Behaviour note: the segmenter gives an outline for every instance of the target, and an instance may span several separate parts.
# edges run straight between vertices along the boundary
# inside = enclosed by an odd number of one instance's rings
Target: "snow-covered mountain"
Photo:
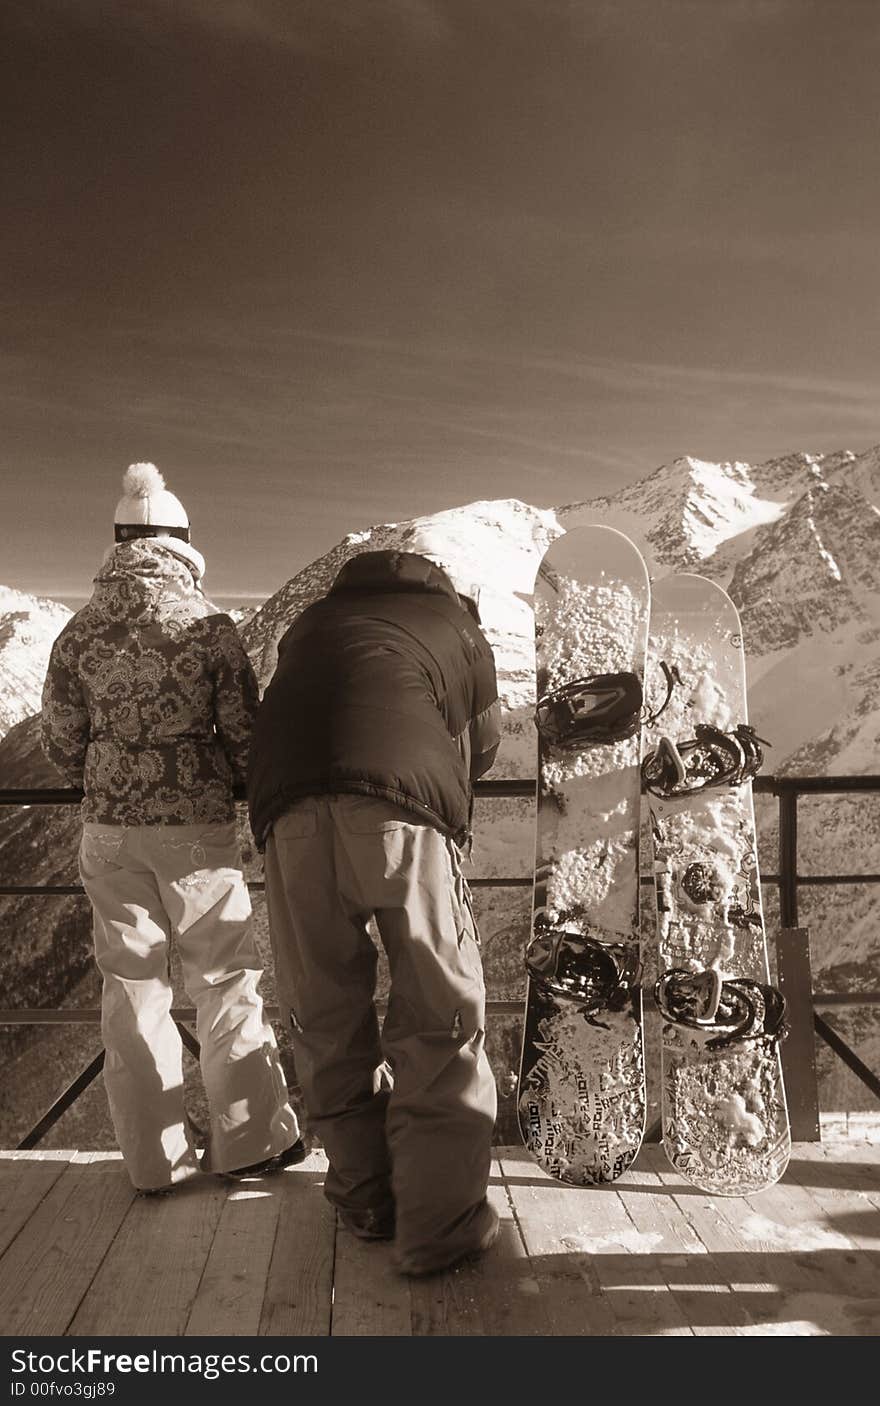
[[[495,651],[506,733],[493,775],[529,777],[534,768],[532,591],[537,564],[551,539],[582,522],[602,522],[626,532],[642,548],[653,580],[675,570],[697,570],[729,589],[740,610],[749,661],[751,721],[772,744],[765,768],[794,775],[880,773],[880,448],[863,453],[791,454],[758,465],[679,459],[613,495],[546,509],[510,499],[476,502],[424,518],[360,528],[283,586],[239,627],[263,685],[273,673],[279,637],[302,609],[325,592],[342,563],[355,553],[380,548],[405,549],[428,527],[446,560],[479,586],[482,622]],[[880,989],[879,888],[851,885],[801,890],[801,921],[810,926],[816,988],[857,991]],[[0,923],[14,933],[3,960],[5,978],[49,1004],[64,999],[65,991],[84,978],[88,920],[80,903],[76,941],[72,943],[73,907],[63,907],[47,940],[44,906],[37,918],[34,900],[0,900],[14,909]],[[880,872],[880,797],[825,796],[801,800],[799,838],[802,873]],[[528,927],[529,890],[476,889],[490,997],[514,1000],[522,992],[522,951]],[[0,882],[36,882],[59,873],[61,848],[72,854],[77,820],[69,812],[53,815],[48,831],[33,811],[0,819]],[[526,875],[531,871],[533,836],[529,801],[484,799],[478,806],[474,874],[487,877]],[[46,779],[33,720],[15,727],[0,747],[0,785],[26,785]],[[836,1009],[833,1021],[870,1066],[880,1069],[880,1040],[875,1007]],[[824,1108],[865,1107],[868,1094],[832,1055],[821,1054]],[[502,1096],[516,1067],[518,1027],[515,1017],[497,1019],[489,1033]],[[759,797],[763,869],[777,868],[775,804]],[[46,1063],[19,1055],[20,1079],[45,1078]],[[775,893],[767,888],[768,920],[774,922]]]
[[[655,581],[673,570],[700,571],[729,590],[741,612],[748,655],[753,716],[772,734],[774,770],[787,769],[796,752],[799,771],[862,771],[876,769],[880,698],[872,691],[880,642],[880,449],[858,456],[849,451],[831,455],[792,454],[757,466],[681,458],[615,495],[543,510],[515,500],[480,502],[426,517],[354,533],[283,586],[241,629],[264,685],[274,669],[277,640],[301,609],[324,593],[345,559],[359,552],[385,548],[403,549],[428,526],[454,563],[481,586],[481,615],[495,651],[502,691],[509,711],[515,714],[532,699],[532,590],[537,563],[552,537],[583,522],[602,522],[626,532],[642,550]],[[515,760],[530,771],[531,755],[515,758],[508,744],[499,757],[500,774],[511,774]]]
[[[68,608],[55,601],[31,596],[0,585],[0,738],[21,720],[39,711],[42,686],[52,643],[71,614]]]

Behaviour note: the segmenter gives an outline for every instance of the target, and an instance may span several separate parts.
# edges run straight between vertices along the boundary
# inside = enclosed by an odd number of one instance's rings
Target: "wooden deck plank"
[[[793,1174],[799,1184],[813,1191],[855,1191],[876,1211],[880,1211],[880,1143],[858,1142],[828,1142],[797,1148],[798,1156],[793,1158]]]
[[[719,1267],[719,1273],[730,1287],[733,1298],[754,1326],[742,1325],[741,1335],[773,1335],[785,1331],[778,1326],[777,1319],[783,1305],[783,1295],[770,1261],[760,1253],[746,1252],[735,1226],[736,1217],[745,1213],[743,1203],[737,1199],[710,1196],[686,1184],[677,1172],[671,1169],[661,1148],[651,1149],[649,1165],[656,1171],[667,1195],[674,1200]],[[807,1330],[801,1329],[791,1335],[803,1335]]]
[[[808,1192],[829,1212],[840,1205],[880,1208],[880,1165],[872,1160],[866,1161],[857,1149],[842,1149],[838,1151],[817,1143],[799,1147],[797,1157],[793,1158],[789,1169],[795,1181]],[[875,1230],[880,1231],[880,1218],[874,1217]]]
[[[433,1276],[407,1280],[394,1269],[391,1246],[364,1245],[339,1227],[337,1231],[332,1335],[505,1336],[545,1335],[549,1326],[511,1208],[498,1167],[488,1188],[488,1197],[501,1219],[498,1241],[486,1255]]]
[[[404,1337],[412,1335],[411,1303],[408,1284],[393,1268],[391,1242],[365,1242],[346,1230],[337,1220],[333,1282],[334,1291],[331,1336],[371,1336]]]
[[[185,1329],[185,1336],[258,1335],[266,1283],[277,1231],[280,1209],[283,1199],[285,1174],[232,1187],[228,1192]]]
[[[860,1288],[851,1300],[852,1284],[845,1273],[844,1256],[855,1248],[820,1224],[816,1206],[789,1174],[781,1183],[749,1198],[711,1197],[687,1185],[671,1170],[659,1176],[717,1261],[739,1304],[755,1323],[754,1329],[742,1328],[744,1334],[802,1336],[863,1335],[864,1302],[859,1300]],[[878,1268],[874,1264],[853,1265],[859,1268],[865,1292],[872,1294],[878,1287]]]
[[[766,1235],[773,1244],[785,1247],[794,1255],[801,1258],[821,1254],[824,1274],[838,1281],[841,1292],[858,1286],[869,1292],[876,1282],[868,1257],[852,1253],[858,1248],[849,1236],[829,1225],[827,1213],[816,1196],[798,1183],[793,1174],[787,1174],[780,1183],[748,1198],[747,1203],[753,1216],[743,1222],[741,1228],[745,1237],[763,1239]],[[851,1262],[846,1268],[842,1263],[844,1256]]]
[[[262,1336],[329,1336],[331,1329],[331,1312],[337,1216],[322,1192],[327,1163],[323,1152],[313,1151],[305,1161],[284,1176],[283,1196],[275,1242],[267,1279],[259,1330]]]
[[[849,1190],[858,1192],[875,1206],[880,1207],[880,1145],[863,1142],[858,1143],[833,1141],[805,1144],[796,1148],[790,1167],[795,1179],[809,1190]]]
[[[35,1336],[137,1335],[393,1336],[643,1336],[696,1335],[877,1336],[880,1324],[880,1146],[827,1136],[825,1142],[795,1146],[789,1173],[780,1185],[747,1199],[708,1196],[683,1182],[658,1147],[644,1147],[634,1168],[612,1188],[570,1188],[549,1179],[523,1149],[498,1149],[488,1192],[503,1222],[498,1242],[485,1256],[427,1280],[407,1280],[396,1274],[388,1244],[364,1244],[340,1229],[322,1190],[326,1161],[320,1152],[281,1176],[235,1185],[208,1177],[165,1198],[136,1200],[117,1154],[34,1152],[0,1157],[0,1228],[21,1222],[0,1257],[0,1321],[4,1334]]]
[[[0,1259],[0,1318],[4,1335],[63,1336],[134,1199],[133,1188],[118,1159],[110,1159],[99,1153],[76,1153],[30,1216],[25,1226]]]
[[[629,1177],[624,1177],[617,1185],[618,1195],[637,1229],[652,1242],[651,1256],[695,1335],[741,1335],[743,1329],[754,1325],[748,1314],[736,1300],[718,1262],[701,1240],[676,1201],[666,1193],[659,1171],[650,1169],[656,1161],[655,1149],[643,1148]]]
[[[580,1195],[552,1181],[523,1148],[500,1148],[498,1152],[503,1177],[549,1325],[548,1336],[610,1336],[619,1333],[619,1325],[601,1291],[596,1277],[590,1273],[585,1257],[570,1255],[561,1249],[561,1239],[571,1227],[573,1217],[565,1210],[564,1197]]]
[[[867,1189],[862,1177],[864,1163],[858,1162],[857,1186],[840,1185],[835,1177],[831,1186],[823,1184],[829,1179],[825,1173],[832,1152],[818,1144],[800,1149],[801,1154],[793,1163],[793,1176],[816,1203],[823,1223],[831,1231],[843,1233],[858,1251],[862,1273],[858,1303],[850,1306],[850,1313],[855,1322],[863,1322],[865,1335],[877,1335],[880,1331],[880,1192]],[[876,1176],[871,1176],[867,1188],[878,1185]],[[835,1171],[847,1169],[838,1161]],[[867,1170],[872,1173],[876,1170],[871,1164]]]
[[[880,1301],[878,1279],[880,1271],[880,1249],[875,1239],[873,1250],[861,1247],[851,1236],[833,1225],[819,1197],[799,1184],[791,1172],[780,1183],[747,1200],[753,1214],[740,1225],[746,1239],[754,1238],[774,1252],[780,1267],[780,1278],[789,1290],[788,1312],[821,1325],[827,1336],[875,1336],[880,1328]]]
[[[132,1203],[69,1328],[68,1336],[182,1336],[202,1277],[226,1197],[226,1186],[216,1177],[204,1177],[185,1184],[166,1196],[138,1198]]]
[[[0,1158],[0,1256],[7,1249],[32,1214],[60,1177],[74,1155],[73,1151],[67,1151],[50,1160],[40,1160],[26,1154],[15,1156],[4,1154]]]
[[[589,1255],[592,1268],[622,1330],[627,1335],[690,1336],[693,1330],[682,1307],[672,1293],[653,1253],[656,1232],[641,1230],[628,1214],[620,1193],[625,1185],[626,1175],[612,1186],[584,1190],[591,1203],[585,1208],[576,1234],[563,1237],[562,1245]]]
[[[874,1144],[876,1152],[880,1155],[880,1111],[873,1109],[848,1112],[846,1136],[848,1142],[853,1143],[864,1141]]]
[[[598,1336],[629,1335],[691,1335],[691,1328],[661,1275],[644,1252],[651,1243],[632,1222],[614,1187],[568,1187],[551,1179],[523,1149],[503,1151],[502,1165],[527,1250],[543,1292],[551,1296],[556,1313],[555,1333]],[[562,1276],[565,1285],[553,1283]]]
[[[499,1236],[491,1250],[471,1261],[466,1261],[443,1274],[428,1279],[412,1281],[413,1332],[420,1335],[545,1337],[553,1330],[539,1282],[535,1275],[514,1215],[500,1163],[495,1163],[487,1192],[488,1199],[500,1217]]]
[[[494,1246],[476,1260],[464,1263],[453,1272],[459,1283],[461,1294],[470,1295],[478,1307],[480,1320],[485,1336],[546,1337],[552,1327],[520,1228],[514,1214],[511,1194],[504,1177],[502,1164],[496,1160],[486,1196],[499,1216],[499,1234]]]
[[[33,1162],[36,1158],[41,1164],[57,1161],[67,1164],[82,1149],[57,1149],[35,1148],[33,1149],[11,1149],[0,1152],[0,1157],[4,1162],[27,1161]]]
[[[467,1280],[461,1281],[456,1272],[450,1271],[439,1275],[413,1279],[409,1286],[411,1310],[411,1328],[413,1336],[452,1336],[456,1337],[483,1336],[484,1330],[479,1308],[468,1290]]]

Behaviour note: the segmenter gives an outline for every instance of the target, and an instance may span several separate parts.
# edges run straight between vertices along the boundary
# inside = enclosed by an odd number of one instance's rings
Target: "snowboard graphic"
[[[664,1148],[673,1167],[695,1186],[718,1195],[744,1195],[775,1183],[785,1170],[791,1149],[778,1043],[784,1032],[784,1001],[770,984],[759,879],[751,779],[762,760],[761,741],[747,725],[745,663],[739,615],[723,589],[695,574],[662,579],[654,586],[651,631],[652,658],[678,672],[668,710],[645,734],[643,776],[651,823],[657,915],[658,977],[655,997],[661,1013],[662,1117]],[[705,785],[720,778],[727,784]]]
[[[584,525],[555,540],[543,558],[535,582],[535,607],[538,762],[536,845],[532,933],[526,956],[528,983],[517,1101],[520,1129],[526,1147],[552,1176],[569,1183],[592,1184],[616,1179],[636,1156],[643,1136],[646,1104],[641,1014],[638,910],[641,719],[650,594],[646,566],[635,546],[615,529]]]

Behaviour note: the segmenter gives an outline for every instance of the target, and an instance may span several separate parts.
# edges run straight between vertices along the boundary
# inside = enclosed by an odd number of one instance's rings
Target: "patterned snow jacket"
[[[69,621],[53,645],[42,700],[43,751],[70,784],[85,789],[82,817],[85,821],[119,825],[221,823],[233,819],[232,786],[244,780],[251,729],[259,698],[256,678],[232,620],[204,597],[187,565],[153,538],[117,545],[97,575],[92,600]]]
[[[280,641],[277,669],[266,690],[255,725],[248,780],[251,826],[261,848],[273,821],[297,799],[306,795],[355,792],[380,797],[402,805],[464,845],[470,832],[473,781],[491,767],[500,741],[500,711],[492,649],[446,576],[421,555],[380,550],[354,556],[340,571],[327,595],[303,611]]]

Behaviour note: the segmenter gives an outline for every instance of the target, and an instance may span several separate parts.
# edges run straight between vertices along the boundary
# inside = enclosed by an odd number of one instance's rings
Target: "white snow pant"
[[[105,1048],[104,1080],[116,1136],[133,1184],[140,1190],[166,1187],[203,1171],[225,1171],[251,1165],[288,1148],[300,1136],[271,1027],[265,1018],[257,987],[262,971],[252,935],[251,904],[243,875],[234,824],[122,827],[85,823],[79,855],[80,876],[93,907],[96,962],[103,976],[102,1031]],[[173,932],[181,960],[186,990],[196,1008],[202,1074],[211,1120],[209,1143],[200,1169],[185,1113],[180,1035],[170,1014],[169,943]]]
[[[485,992],[476,926],[456,847],[437,830],[396,805],[357,794],[309,798],[298,803],[275,822],[266,849],[267,901],[279,999],[290,1024],[298,1076],[311,1123],[320,1135],[330,1162],[324,1194],[343,1211],[396,1212],[397,1254],[428,1259],[437,1251],[470,1250],[485,1227],[484,1201],[490,1169],[497,1087],[484,1048]],[[373,915],[389,961],[391,984],[389,1006],[380,1037],[374,1001],[377,953],[366,927]],[[376,1089],[374,1075],[384,1056],[393,1071],[393,1091]]]

